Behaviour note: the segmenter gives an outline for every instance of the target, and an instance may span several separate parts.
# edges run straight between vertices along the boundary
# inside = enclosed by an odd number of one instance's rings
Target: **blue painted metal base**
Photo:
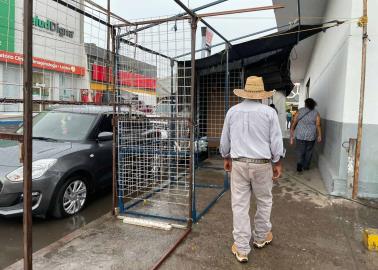
[[[127,214],[142,217],[147,217],[161,219],[169,220],[173,221],[182,222],[187,222],[188,220],[188,219],[180,217],[167,216],[158,214],[148,214],[135,211],[128,210],[123,214]]]
[[[202,212],[200,212],[193,217],[193,220],[195,223],[199,221],[214,205],[223,195],[228,189],[222,189],[222,190],[205,208]]]
[[[196,202],[196,195],[194,194],[193,199],[193,206],[192,204],[193,210],[192,208],[193,216],[193,220],[195,223],[199,221],[214,205],[223,195],[225,192],[229,190],[229,184],[228,175],[226,172],[224,176],[224,181],[223,185],[219,185],[202,183],[197,183],[195,184],[195,188],[208,188],[221,189],[221,190],[211,202],[200,212],[197,211]],[[195,192],[197,190],[195,189],[194,193]]]
[[[192,205],[192,219],[195,223],[199,221],[214,205],[223,195],[227,191],[229,190],[229,184],[228,175],[226,172],[224,176],[224,181],[223,185],[212,184],[204,183],[198,183],[194,184],[194,191]],[[155,213],[148,214],[132,210],[130,209],[134,207],[145,200],[153,196],[162,190],[170,185],[172,183],[168,183],[162,187],[154,190],[142,197],[138,199],[134,202],[128,205],[123,205],[121,202],[119,206],[121,214],[126,214],[143,217],[147,217],[161,219],[169,220],[179,222],[187,222],[188,218],[173,216],[168,216]],[[196,205],[196,188],[202,188],[219,189],[220,191],[209,203],[202,211],[198,212]],[[174,183],[179,185],[183,185],[183,183]],[[120,203],[123,199],[119,199]]]

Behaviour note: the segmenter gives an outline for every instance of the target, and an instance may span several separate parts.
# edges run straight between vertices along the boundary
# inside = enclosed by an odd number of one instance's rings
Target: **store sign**
[[[112,69],[107,67],[95,64],[93,64],[92,67],[92,80],[103,82],[110,82],[112,79]]]
[[[118,71],[118,81],[120,85],[125,86],[146,89],[151,89],[156,90],[156,78],[148,77],[143,75],[125,71]],[[93,64],[92,67],[92,80],[100,82],[110,82],[112,78],[112,69],[101,65]],[[108,77],[109,75],[110,73],[110,77]]]
[[[139,74],[137,74],[125,71],[119,71],[118,74],[118,79],[120,84],[122,85],[139,88],[148,89],[156,89],[156,79]]]
[[[14,52],[15,48],[15,0],[0,0],[0,50],[5,50],[7,51]]]
[[[32,21],[33,25],[37,27],[37,28],[44,29],[48,30],[52,32],[56,32],[60,37],[64,37],[65,36],[71,38],[73,38],[74,32],[60,26],[59,23],[53,22],[48,19],[47,20],[43,20],[38,17],[39,16],[34,16]]]
[[[74,74],[82,76],[86,75],[85,74],[85,68],[83,67],[71,65],[54,61],[44,59],[36,57],[33,57],[33,67],[42,69],[46,70],[50,70],[58,72]],[[6,51],[0,50],[0,62],[5,62],[20,65],[22,65],[24,61],[23,56],[22,54],[8,52]]]

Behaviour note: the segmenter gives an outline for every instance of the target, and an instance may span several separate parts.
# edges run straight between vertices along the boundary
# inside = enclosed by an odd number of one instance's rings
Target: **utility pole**
[[[356,199],[358,192],[359,175],[360,173],[359,169],[360,167],[360,159],[362,139],[363,118],[364,108],[365,85],[366,71],[366,59],[367,49],[368,35],[367,31],[368,15],[368,0],[363,0],[363,15],[359,21],[359,26],[363,28],[362,43],[362,55],[361,74],[360,95],[359,106],[358,125],[357,138],[355,158],[354,171],[353,185],[352,198]]]

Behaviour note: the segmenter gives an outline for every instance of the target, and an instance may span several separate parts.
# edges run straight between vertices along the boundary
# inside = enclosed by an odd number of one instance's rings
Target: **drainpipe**
[[[358,22],[359,26],[363,28],[362,45],[362,55],[361,74],[360,95],[359,106],[358,125],[357,138],[355,159],[354,168],[354,174],[353,185],[352,198],[356,199],[358,193],[358,189],[360,162],[360,156],[362,140],[363,117],[364,109],[365,84],[366,72],[366,58],[368,35],[367,31],[368,13],[367,4],[368,0],[363,0],[363,15]]]

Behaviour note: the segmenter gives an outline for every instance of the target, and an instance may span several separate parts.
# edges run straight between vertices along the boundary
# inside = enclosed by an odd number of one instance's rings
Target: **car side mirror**
[[[98,135],[98,141],[109,141],[113,139],[113,133],[111,132],[100,132]]]

